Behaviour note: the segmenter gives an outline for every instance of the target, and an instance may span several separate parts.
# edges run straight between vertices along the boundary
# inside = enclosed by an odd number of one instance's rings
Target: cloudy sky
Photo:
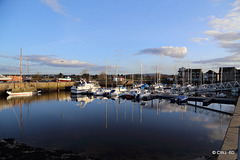
[[[200,0],[196,1],[190,0],[123,0],[119,1],[101,0],[96,1],[90,0],[7,0],[1,0],[0,5],[0,73],[5,74],[14,74],[19,72],[19,56],[21,47],[23,52],[23,72],[27,73],[27,62],[31,74],[40,73],[44,74],[48,73],[81,74],[85,68],[92,74],[96,74],[105,70],[106,59],[109,66],[108,73],[116,73],[115,65],[118,64],[118,73],[140,73],[140,64],[143,63],[143,73],[154,73],[157,65],[161,73],[172,74],[176,73],[176,68],[182,67],[201,68],[205,71],[224,66],[231,66],[240,67],[240,0]]]

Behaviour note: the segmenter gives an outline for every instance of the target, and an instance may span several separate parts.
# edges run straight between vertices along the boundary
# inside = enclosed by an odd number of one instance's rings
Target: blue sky
[[[81,0],[1,0],[0,5],[0,73],[5,74],[13,74],[19,72],[19,60],[20,48],[23,48],[23,72],[27,72],[26,65],[28,59],[31,74],[41,73],[42,74],[50,73],[79,74],[85,69],[92,74],[97,74],[105,70],[106,59],[109,67],[108,73],[116,73],[115,65],[118,64],[118,73],[132,73],[132,66],[135,73],[140,73],[140,64],[143,63],[143,73],[154,73],[157,65],[161,73],[170,74],[176,73],[175,69],[183,66],[188,67],[188,63],[191,68],[199,68],[203,67],[204,71],[211,69],[216,69],[222,66],[232,66],[239,67],[240,53],[239,41],[240,39],[240,0],[203,0],[199,1],[187,0],[126,0],[118,1],[102,0],[97,1],[89,0],[85,1]]]

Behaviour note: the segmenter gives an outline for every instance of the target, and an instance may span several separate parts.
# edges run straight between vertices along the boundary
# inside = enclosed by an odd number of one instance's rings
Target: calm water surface
[[[66,92],[45,94],[39,96],[28,97],[22,98],[5,98],[0,99],[0,138],[14,138],[27,144],[36,147],[40,147],[48,149],[59,149],[70,150],[76,152],[84,152],[97,155],[101,157],[112,159],[195,159],[200,156],[209,156],[213,150],[219,150],[222,143],[228,126],[231,119],[228,115],[197,108],[192,106],[172,104],[166,100],[161,100],[157,99],[146,102],[134,102],[130,100],[97,98],[84,96],[72,96]],[[231,105],[212,104],[207,107],[233,112],[235,106]]]

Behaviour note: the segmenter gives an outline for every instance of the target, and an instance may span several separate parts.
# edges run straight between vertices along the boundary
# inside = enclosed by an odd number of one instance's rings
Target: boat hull
[[[90,94],[92,93],[87,90],[71,90],[71,93],[74,94]]]
[[[35,91],[37,92],[15,92],[7,91],[6,93],[10,96],[21,96],[34,95],[38,94],[40,92]]]

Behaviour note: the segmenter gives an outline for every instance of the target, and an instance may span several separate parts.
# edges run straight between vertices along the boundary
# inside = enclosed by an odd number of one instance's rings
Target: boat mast
[[[156,70],[154,71],[156,71],[155,75],[155,79],[154,83],[157,84],[156,80],[157,82],[157,67],[156,65]]]
[[[143,84],[142,81],[143,83],[142,71],[142,62],[141,65],[141,84]]]
[[[27,72],[29,76],[29,60],[27,58]]]
[[[158,74],[158,64],[156,67],[156,78],[157,82],[156,82],[158,85],[158,77],[159,79]]]
[[[192,69],[191,67],[190,74],[190,84],[192,84]],[[192,60],[191,62],[190,60],[190,66],[191,64]]]
[[[20,82],[22,86],[22,49],[21,47],[20,54]]]
[[[116,68],[116,86],[117,88],[118,76],[118,63],[117,61]]]
[[[175,76],[175,80],[176,86],[178,84],[177,79],[178,74],[176,73],[178,73],[176,68],[176,64],[175,67],[175,74],[176,72]]]
[[[201,78],[201,86],[204,82],[202,81],[204,80],[203,76],[204,78],[203,71],[203,67],[202,60],[202,56],[201,58],[201,71],[202,69]]]
[[[132,66],[132,86],[134,89],[134,74],[133,63]]]
[[[159,69],[159,83],[161,83],[161,71]]]
[[[107,90],[107,59],[106,61],[106,80],[105,85]]]
[[[184,59],[182,62],[182,86],[184,86],[184,82],[185,72],[184,63]]]
[[[189,59],[188,62],[188,77],[187,75],[188,79],[188,84],[190,84],[190,80],[189,69]]]
[[[223,67],[221,67],[221,83],[222,85],[223,77]]]
[[[212,70],[212,83],[213,85],[214,74],[214,70]],[[214,68],[213,66],[212,68]]]

